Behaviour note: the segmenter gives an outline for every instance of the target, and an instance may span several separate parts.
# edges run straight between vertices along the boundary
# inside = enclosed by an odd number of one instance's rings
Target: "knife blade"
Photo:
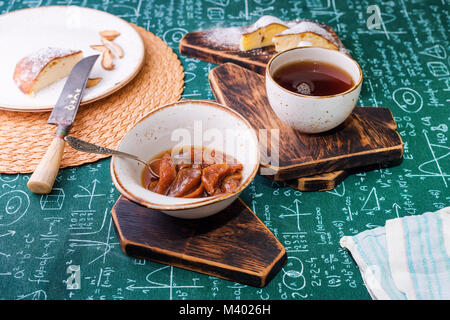
[[[58,125],[56,135],[48,149],[28,181],[27,186],[33,193],[43,194],[50,193],[57,175],[64,150],[65,143],[64,138],[69,132],[72,125],[75,119],[89,75],[99,55],[93,55],[82,59],[74,66],[68,77],[61,93],[46,123],[51,124]]]
[[[75,65],[70,73],[57,102],[54,107],[47,122],[49,124],[53,124],[65,126],[71,126],[74,120],[80,103],[82,98],[82,94],[87,82],[91,70],[99,55],[95,55],[84,58]]]

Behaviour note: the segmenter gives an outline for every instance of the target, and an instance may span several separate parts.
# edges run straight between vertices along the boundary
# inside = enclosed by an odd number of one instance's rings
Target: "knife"
[[[73,123],[91,70],[99,55],[92,55],[83,59],[76,64],[69,75],[57,102],[51,113],[47,123],[49,124],[58,125],[55,137],[38,165],[28,181],[27,186],[31,192],[41,194],[46,194],[51,192],[56,177],[59,170],[61,160],[63,155],[65,143],[64,138],[68,133]]]

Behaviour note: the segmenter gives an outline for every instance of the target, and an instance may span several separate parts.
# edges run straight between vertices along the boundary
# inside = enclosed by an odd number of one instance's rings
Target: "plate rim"
[[[26,8],[16,10],[5,13],[0,15],[0,18],[6,15],[13,14],[27,10],[38,10],[48,8],[78,8],[84,10],[84,9],[102,13],[111,16],[111,17],[122,21],[129,25],[137,34],[143,49],[139,63],[137,67],[131,75],[125,79],[117,83],[110,89],[98,96],[90,99],[81,101],[80,106],[83,106],[95,102],[104,98],[110,95],[119,90],[133,80],[143,67],[145,60],[145,45],[141,35],[139,33],[133,26],[131,23],[111,13],[104,11],[92,8],[79,6],[75,5],[51,5],[47,6],[42,6]],[[0,103],[0,110],[4,111],[19,112],[48,112],[53,110],[54,106],[39,106],[34,108],[32,107],[22,107],[15,105],[7,105]]]

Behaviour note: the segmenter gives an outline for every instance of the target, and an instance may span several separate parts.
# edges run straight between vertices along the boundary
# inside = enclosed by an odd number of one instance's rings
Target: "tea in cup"
[[[316,47],[299,47],[282,52],[274,56],[269,62],[266,69],[266,90],[270,105],[279,118],[288,125],[304,133],[318,133],[328,131],[343,123],[353,110],[358,100],[361,88],[363,75],[359,64],[348,55],[340,51]]]

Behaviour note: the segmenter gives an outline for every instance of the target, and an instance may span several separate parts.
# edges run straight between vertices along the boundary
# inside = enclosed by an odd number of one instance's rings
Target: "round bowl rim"
[[[124,187],[118,178],[115,167],[115,156],[112,156],[110,166],[110,172],[113,183],[120,193],[128,199],[139,204],[152,209],[168,211],[173,211],[198,208],[204,206],[221,201],[240,194],[253,180],[259,168],[259,144],[254,129],[246,119],[241,115],[227,106],[218,103],[211,100],[189,99],[184,99],[179,101],[163,105],[150,111],[139,119],[131,129],[123,137],[118,144],[119,146],[128,134],[140,123],[159,111],[182,104],[201,103],[223,110],[232,114],[232,115],[240,120],[252,131],[255,142],[256,151],[258,160],[247,179],[235,190],[229,193],[223,195],[210,197],[205,197],[204,200],[190,203],[167,205],[161,205],[136,196]]]
[[[272,57],[267,64],[266,69],[266,77],[270,79],[272,83],[273,83],[279,88],[284,91],[288,93],[299,97],[316,99],[320,99],[336,97],[345,95],[357,89],[361,84],[363,80],[363,73],[361,68],[357,61],[350,56],[349,54],[342,52],[338,50],[331,49],[315,46],[309,46],[305,47],[296,47],[279,52]],[[351,60],[357,67],[359,71],[359,78],[357,82],[349,89],[343,92],[336,94],[332,95],[320,96],[315,96],[305,95],[288,90],[283,87],[276,82],[273,78],[269,71],[272,64],[275,59],[280,56],[290,51],[299,50],[304,50],[306,49],[316,49],[325,50],[337,53],[342,55]]]

